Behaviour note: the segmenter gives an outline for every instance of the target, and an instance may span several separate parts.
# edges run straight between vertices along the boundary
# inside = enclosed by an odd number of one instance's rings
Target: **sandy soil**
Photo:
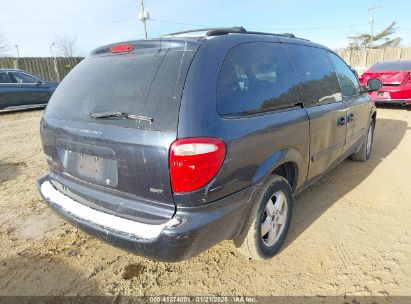
[[[346,160],[317,184],[304,192],[296,198],[293,222],[284,250],[272,260],[263,262],[250,261],[239,254],[232,243],[227,240],[188,262],[170,264],[152,261],[121,251],[92,238],[62,221],[45,206],[36,189],[35,180],[47,171],[38,133],[41,111],[0,115],[0,295],[109,295],[113,294],[134,295],[321,295],[411,295],[411,112],[400,108],[379,109],[373,157],[367,164]]]

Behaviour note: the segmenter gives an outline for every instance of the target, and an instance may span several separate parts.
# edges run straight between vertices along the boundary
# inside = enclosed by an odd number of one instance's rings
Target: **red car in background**
[[[379,62],[374,65],[362,75],[359,79],[362,86],[366,86],[368,80],[372,78],[376,78],[380,79],[383,85],[381,89],[373,92],[369,92],[370,97],[377,103],[386,104],[400,104],[404,106],[411,105],[411,77],[410,73],[411,69],[411,60],[397,60],[393,61],[385,61]]]

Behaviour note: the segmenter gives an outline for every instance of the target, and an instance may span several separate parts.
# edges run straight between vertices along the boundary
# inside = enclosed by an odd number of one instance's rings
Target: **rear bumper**
[[[411,104],[411,90],[407,88],[403,88],[402,86],[397,87],[395,86],[383,86],[379,91],[375,91],[370,93],[369,94],[371,98],[374,102],[384,104],[384,103],[389,104]]]
[[[382,104],[394,104],[403,105],[408,104],[406,105],[411,105],[411,99],[385,99],[373,98],[373,100],[375,103]]]
[[[255,187],[248,188],[215,202],[197,207],[184,208],[178,207],[174,216],[168,222],[156,225],[145,224],[95,210],[74,200],[57,190],[50,182],[48,174],[37,182],[40,193],[45,201],[59,216],[90,234],[112,245],[126,250],[133,253],[153,259],[172,262],[186,260],[204,251],[223,240],[232,239],[239,233],[242,228],[250,208],[250,199]]]

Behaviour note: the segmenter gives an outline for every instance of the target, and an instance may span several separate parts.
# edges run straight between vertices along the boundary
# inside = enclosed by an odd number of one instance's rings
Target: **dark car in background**
[[[365,72],[363,74],[360,79],[361,84],[365,86],[370,78],[376,78],[380,79],[383,85],[381,89],[377,91],[369,93],[371,98],[377,103],[382,104],[400,104],[404,106],[408,106],[411,105],[411,60],[396,60],[392,61],[382,61],[377,63]]]
[[[34,108],[42,107],[46,106],[51,96],[58,85],[58,82],[44,81],[24,71],[15,69],[0,69],[0,111],[14,110]]]
[[[347,157],[361,161],[368,160],[371,153],[376,116],[376,108],[347,64],[329,48],[293,36],[251,32],[241,28],[176,33],[157,39],[135,41],[105,46],[97,49],[70,72],[56,90],[41,120],[41,137],[50,172],[38,180],[38,187],[43,198],[59,215],[92,234],[114,245],[151,258],[168,261],[177,261],[190,258],[224,240],[233,240],[243,254],[254,259],[268,259],[279,251],[284,242],[290,224],[293,207],[293,196],[315,182]],[[374,78],[368,89],[379,89],[382,83]]]

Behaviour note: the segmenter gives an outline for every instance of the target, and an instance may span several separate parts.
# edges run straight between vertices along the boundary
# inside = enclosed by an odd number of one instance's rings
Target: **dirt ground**
[[[42,111],[0,114],[0,295],[236,295],[411,295],[411,112],[401,108],[379,109],[372,159],[365,164],[346,160],[318,183],[301,194],[296,199],[294,217],[284,250],[270,261],[250,261],[239,254],[232,243],[227,241],[188,261],[174,264],[151,261],[122,251],[96,240],[61,220],[44,205],[35,186],[36,179],[48,170],[42,151],[39,135],[39,123]]]

